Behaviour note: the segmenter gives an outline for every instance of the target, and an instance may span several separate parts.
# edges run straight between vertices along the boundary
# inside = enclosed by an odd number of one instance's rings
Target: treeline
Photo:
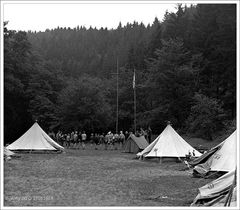
[[[139,22],[129,23],[123,27],[120,22],[118,28],[113,30],[80,27],[72,28],[58,28],[41,32],[28,32],[7,30],[7,22],[4,28],[4,135],[5,143],[15,140],[20,135],[37,119],[46,130],[51,129],[69,131],[73,129],[83,129],[87,131],[98,131],[115,130],[116,114],[116,76],[117,62],[119,67],[119,130],[125,130],[133,127],[133,92],[132,81],[134,68],[136,72],[137,112],[137,123],[139,127],[146,127],[151,126],[153,132],[158,133],[162,130],[168,120],[178,129],[184,132],[193,133],[207,139],[213,139],[218,132],[228,129],[235,129],[236,111],[236,4],[199,4],[188,7],[179,5],[176,13],[166,13],[162,22],[156,18],[152,24],[147,26]]]

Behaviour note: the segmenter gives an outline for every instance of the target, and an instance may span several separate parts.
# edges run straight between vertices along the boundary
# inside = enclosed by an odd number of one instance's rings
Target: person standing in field
[[[109,137],[108,133],[107,133],[104,138],[104,149],[107,150],[108,146],[108,141],[109,143],[108,139]]]
[[[56,138],[55,134],[52,130],[48,132],[48,136],[54,140],[56,140]]]
[[[99,142],[98,135],[96,132],[93,138],[93,139],[95,146],[95,150],[98,150],[98,146]]]
[[[75,148],[77,148],[78,140],[78,134],[76,130],[73,136],[74,149]]]
[[[99,143],[101,147],[102,147],[102,146],[104,143],[104,133],[102,133],[99,137]]]
[[[78,134],[77,149],[80,149],[81,143],[81,131],[79,131]]]
[[[73,147],[74,143],[74,132],[72,131],[70,135],[70,147]]]
[[[62,134],[61,136],[62,144],[63,142],[63,147],[67,147],[66,138],[66,134]]]
[[[126,140],[129,136],[129,132],[127,131],[125,131],[125,138]]]
[[[66,145],[66,137],[64,133],[61,133],[60,140],[62,142],[62,146],[65,147]]]
[[[94,140],[94,134],[92,132],[90,138],[90,142],[91,148],[93,146]]]
[[[66,137],[67,148],[71,147],[70,146],[70,137],[71,139],[69,132]]]
[[[113,140],[115,145],[114,149],[117,150],[118,148],[118,146],[117,146],[119,143],[119,136],[116,132],[116,134],[114,134]]]
[[[60,142],[61,133],[59,129],[56,135],[56,140],[58,144],[62,144]]]
[[[110,149],[113,150],[114,146],[114,136],[112,132],[110,130],[108,140],[109,141]]]
[[[123,131],[120,131],[119,140],[121,147],[122,150],[123,148],[123,146],[125,142],[125,134],[124,136]]]
[[[86,142],[87,136],[84,130],[83,133],[81,135],[81,139],[82,149],[85,150],[85,144]]]
[[[64,138],[63,138],[64,136],[61,131],[59,134],[59,138],[58,136],[59,140],[59,142],[61,146],[64,146]]]

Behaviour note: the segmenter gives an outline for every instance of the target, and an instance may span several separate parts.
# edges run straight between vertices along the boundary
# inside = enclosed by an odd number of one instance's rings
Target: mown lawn
[[[21,158],[9,160],[4,163],[4,206],[189,206],[197,194],[197,189],[210,181],[205,179],[192,178],[190,170],[182,170],[186,167],[183,163],[167,162],[160,164],[156,160],[142,161],[135,159],[135,154],[123,153],[119,150],[115,151],[95,150],[88,146],[87,150],[79,150],[67,149],[66,153],[56,154],[22,154]]]

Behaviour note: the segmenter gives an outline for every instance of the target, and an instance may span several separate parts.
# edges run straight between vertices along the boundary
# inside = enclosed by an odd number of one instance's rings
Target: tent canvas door
[[[200,155],[202,154],[195,149],[189,144],[173,129],[171,125],[167,125],[167,126],[159,136],[147,147],[141,152],[137,154],[137,156],[150,157],[159,157],[157,158],[164,157],[171,157],[169,158],[175,157],[179,158],[181,157],[185,157],[189,152],[193,152],[194,151],[196,157],[202,156]]]
[[[136,137],[135,135],[131,134],[126,141],[124,149],[124,152],[135,153],[136,153],[143,150],[144,149],[149,145],[147,141],[144,136]]]
[[[36,121],[31,128],[18,139],[11,144],[6,147],[7,149],[12,150],[19,150],[24,151],[22,150],[32,151],[36,150],[41,151],[39,150],[44,151],[46,150],[51,151],[56,151],[65,149],[61,146],[62,145],[57,144],[54,140],[49,137],[39,125]]]

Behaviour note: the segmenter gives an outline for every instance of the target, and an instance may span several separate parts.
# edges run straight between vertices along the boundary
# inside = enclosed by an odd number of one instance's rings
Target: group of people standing
[[[63,133],[59,130],[56,134],[52,131],[48,133],[49,136],[57,142],[64,147],[69,148],[78,149],[82,148],[84,151],[86,148],[86,144],[90,145],[90,147],[95,149],[96,150],[103,148],[106,150],[110,149],[111,150],[123,149],[123,147],[125,143],[125,141],[133,132],[124,131],[126,132],[120,131],[120,133],[115,133],[115,134],[110,131],[106,133],[91,133],[87,134],[85,131],[81,132],[82,131],[76,131],[76,130],[69,133]],[[145,137],[150,144],[151,142],[151,130],[149,129],[145,130],[141,128],[135,132],[136,137],[142,136],[146,136]]]
[[[118,133],[113,134],[110,130],[106,135],[104,133],[100,134],[94,134],[92,133],[90,137],[90,142],[91,146],[93,144],[95,145],[95,149],[97,150],[99,145],[104,145],[104,149],[106,150],[109,149],[113,149],[117,150],[120,146],[120,149],[122,149],[125,142],[126,137],[123,133],[123,131],[120,131],[119,135]]]
[[[80,149],[82,147],[84,150],[87,138],[87,133],[86,135],[85,131],[81,132],[75,131],[70,132],[72,133],[67,133],[65,134],[60,131],[58,131],[55,135],[54,132],[50,132],[48,135],[57,142],[61,145],[67,148],[73,148]]]
[[[82,148],[84,151],[86,148],[86,143],[90,143],[90,147],[94,147],[96,151],[100,148],[104,147],[105,150],[110,149],[115,150],[119,149],[123,149],[123,146],[127,137],[129,136],[128,132],[123,133],[123,131],[119,131],[121,132],[113,134],[110,130],[108,133],[100,133],[102,134],[96,133],[92,133],[88,136],[84,130],[83,132],[73,131],[74,132],[64,134],[60,131],[58,131],[57,134],[52,133],[54,132],[49,132],[48,135],[57,142],[61,145],[67,148],[71,148],[78,149]]]

